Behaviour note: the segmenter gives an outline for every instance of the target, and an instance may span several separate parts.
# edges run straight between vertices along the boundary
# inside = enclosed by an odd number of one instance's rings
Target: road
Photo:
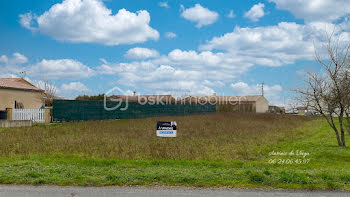
[[[47,186],[24,186],[2,185],[0,188],[0,197],[110,197],[114,196],[133,197],[170,197],[174,196],[187,197],[207,197],[211,196],[218,197],[272,197],[278,197],[282,196],[291,197],[345,197],[350,196],[350,193],[339,191],[334,192],[320,191],[313,191],[313,192],[302,190],[298,191],[292,190],[257,190],[235,189],[225,189],[227,188],[213,189],[187,188],[183,187],[69,187]]]

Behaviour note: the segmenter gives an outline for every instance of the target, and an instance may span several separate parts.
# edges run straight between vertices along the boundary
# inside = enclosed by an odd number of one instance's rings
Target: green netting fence
[[[135,103],[121,103],[119,108],[111,111],[107,111],[104,106],[104,101],[91,101],[69,100],[54,100],[53,103],[52,116],[53,114],[53,121],[77,121],[98,120],[121,119],[127,119],[142,118],[158,116],[186,115],[194,114],[209,113],[216,112],[216,105],[208,103],[204,104],[182,104],[178,103],[158,104],[153,104],[145,103],[147,104]],[[111,102],[107,101],[106,104],[107,108],[112,108],[118,105],[120,102]],[[119,110],[126,107],[127,105],[127,110],[123,111]]]

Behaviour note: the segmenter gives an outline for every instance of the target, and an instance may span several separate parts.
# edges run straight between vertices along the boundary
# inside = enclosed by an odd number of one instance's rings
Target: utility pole
[[[262,96],[264,96],[264,82],[262,82],[261,86],[262,84],[261,88],[262,92]]]

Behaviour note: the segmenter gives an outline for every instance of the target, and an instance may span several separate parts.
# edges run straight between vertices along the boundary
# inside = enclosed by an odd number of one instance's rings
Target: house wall
[[[15,101],[23,103],[25,109],[37,109],[41,107],[44,103],[42,97],[42,92],[34,91],[19,90],[13,89],[8,89],[0,88],[0,110],[4,110],[7,108],[14,108],[14,105]]]
[[[249,103],[244,103],[232,105],[233,104],[217,104],[216,107],[216,111],[219,112],[255,112],[256,108],[254,101]]]
[[[256,102],[256,113],[265,113],[267,112],[269,108],[267,99],[263,98],[265,97],[260,97]]]

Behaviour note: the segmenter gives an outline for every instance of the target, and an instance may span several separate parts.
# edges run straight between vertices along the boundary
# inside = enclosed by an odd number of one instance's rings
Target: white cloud
[[[0,58],[0,63],[7,63],[8,61],[8,59],[6,55],[2,55]]]
[[[290,22],[282,22],[275,26],[269,26],[249,28],[243,28],[236,26],[232,32],[219,37],[215,37],[199,48],[202,50],[224,50],[231,54],[246,58],[247,60],[259,65],[275,66],[279,66],[293,63],[297,60],[314,60],[314,49],[313,42],[321,44],[325,41],[325,31],[327,28],[334,29],[334,25],[327,23],[309,23],[305,25],[302,25]],[[343,34],[343,38],[348,39],[347,33],[344,34],[343,29],[337,28],[335,34],[339,35]]]
[[[114,45],[140,43],[150,40],[157,40],[159,37],[159,32],[149,26],[150,20],[150,15],[146,10],[142,10],[135,13],[130,12],[124,9],[120,9],[115,15],[112,15],[112,10],[106,8],[103,2],[99,0],[64,0],[63,2],[54,5],[42,15],[35,17],[30,13],[20,15],[20,22],[22,26],[33,31],[36,30],[43,34],[49,35],[50,36],[57,40],[67,41],[77,43],[95,43],[107,45]]]
[[[237,91],[237,89],[240,93],[244,91],[251,91],[251,88],[250,90],[249,85],[243,82],[237,82],[239,83],[231,84],[231,88],[235,91]],[[245,93],[243,93],[247,95],[249,94]]]
[[[28,62],[28,58],[23,55],[17,52],[12,54],[12,57],[8,57],[5,55],[0,56],[0,72],[2,77],[12,77],[16,76],[22,72],[25,71],[22,67],[22,64],[24,64]]]
[[[4,73],[0,73],[0,78],[17,78],[20,77],[14,74]]]
[[[28,60],[27,57],[26,57],[23,55],[19,53],[15,53],[14,52],[13,57],[10,61],[9,63],[12,64],[20,64],[27,63]]]
[[[33,23],[33,21],[37,18],[30,12],[25,14],[20,14],[19,17],[20,17],[20,21],[19,21],[22,26],[30,30],[35,31],[35,28],[32,27]]]
[[[235,18],[235,15],[233,10],[230,10],[227,16],[229,18]]]
[[[154,66],[153,69],[145,69],[138,67],[134,70],[126,70],[123,72],[117,72],[120,78],[116,83],[128,86],[133,86],[134,88],[141,89],[145,92],[161,94],[171,94],[175,96],[194,95],[210,95],[214,93],[214,90],[206,84],[202,83],[201,77],[202,72],[194,70],[186,70],[167,65],[162,65],[158,66]]]
[[[127,73],[132,72],[130,73],[139,72],[148,72],[151,70],[156,68],[156,66],[152,63],[149,61],[141,61],[139,62],[137,61],[129,63],[111,63],[106,61],[101,63],[101,65],[97,67],[97,72],[100,74],[112,75],[120,73]]]
[[[168,2],[159,2],[159,6],[162,7],[166,8],[170,8],[170,5],[169,7]]]
[[[6,64],[8,65],[12,65],[23,64],[27,62],[28,60],[26,56],[25,58],[25,56],[21,54],[16,52],[17,53],[13,53],[13,56],[10,58],[9,59],[6,55],[2,55],[0,58],[0,63]]]
[[[258,20],[265,15],[264,9],[265,5],[261,3],[254,5],[249,11],[244,14],[244,17],[248,18],[254,22],[260,21]]]
[[[62,84],[60,90],[61,92],[68,93],[77,92],[75,93],[88,92],[90,91],[83,83],[79,82],[72,82],[68,84]]]
[[[350,4],[349,0],[291,0],[293,1],[287,0],[269,0],[269,2],[275,2],[277,9],[287,10],[291,12],[295,17],[304,19],[307,21],[326,21],[330,22],[338,19],[345,16],[349,16],[350,12]]]
[[[174,65],[178,65],[184,67],[191,67],[194,69],[198,69],[200,70],[206,68],[214,68],[218,70],[223,69],[229,69],[232,73],[234,72],[235,74],[240,73],[240,71],[244,72],[251,64],[247,63],[243,63],[242,59],[238,57],[232,56],[226,53],[215,53],[208,51],[204,51],[199,53],[195,51],[189,50],[191,51],[183,51],[179,49],[175,49],[169,53],[166,60],[162,59],[161,58],[160,63],[170,63]]]
[[[219,18],[219,14],[216,12],[212,11],[207,8],[202,7],[200,4],[196,4],[194,7],[186,9],[182,6],[182,11],[181,16],[189,21],[197,23],[196,27],[199,28],[215,23],[218,19]]]
[[[254,64],[246,62],[240,58],[231,56],[228,54],[205,51],[199,53],[195,51],[183,51],[179,49],[175,49],[167,55],[163,55],[147,61],[138,61],[127,63],[109,63],[106,61],[96,69],[100,74],[115,75],[118,79],[115,83],[131,87],[129,86],[147,91],[151,93],[171,93],[175,95],[210,95],[214,92],[214,88],[225,86],[225,82],[232,81],[235,77],[244,72]]]
[[[129,49],[124,56],[130,59],[145,59],[152,58],[160,56],[159,55],[158,51],[154,50],[155,49],[141,48],[131,48],[133,49]]]
[[[171,32],[166,32],[165,35],[165,37],[169,39],[176,38],[177,36],[175,33]]]
[[[247,28],[235,27],[234,31],[219,37],[214,38],[206,44],[200,47],[201,51],[175,49],[171,51],[166,55],[161,55],[153,59],[126,63],[109,63],[105,60],[102,65],[97,68],[97,72],[102,74],[115,75],[118,80],[115,83],[152,93],[171,93],[175,95],[211,95],[214,89],[217,90],[230,83],[243,73],[247,72],[252,66],[260,65],[269,66],[280,66],[293,63],[298,60],[314,60],[313,40],[321,44],[325,42],[323,31],[325,26],[335,27],[333,24],[325,23],[310,23],[303,25],[292,23],[282,22],[275,26],[270,26]],[[272,104],[282,105],[283,96],[284,91],[280,85],[265,85],[265,95]],[[235,90],[235,94],[257,94],[261,93],[260,85],[251,85],[241,82],[241,83],[232,83],[231,88]],[[348,26],[342,23],[335,31],[336,36],[342,34],[350,40],[349,35],[343,30]],[[180,90],[174,93],[173,89]]]
[[[208,85],[208,82],[223,81],[229,81],[233,79],[237,76],[247,71],[255,63],[244,58],[226,53],[215,53],[208,51],[204,51],[199,53],[195,51],[183,51],[179,49],[175,49],[167,55],[163,55],[147,61],[138,61],[127,63],[111,63],[104,61],[97,69],[97,73],[104,74],[115,75],[113,74],[128,76],[123,81],[132,84],[134,79],[145,80],[143,81],[155,79],[148,73],[150,73],[163,65],[168,65],[177,70],[183,72],[182,76],[184,81],[191,79],[202,83],[206,80],[205,84]],[[147,76],[139,76],[144,74]],[[176,81],[177,79],[172,79]]]
[[[90,77],[94,75],[95,71],[87,66],[78,61],[70,59],[65,59],[49,60],[43,59],[39,62],[33,64],[29,64],[27,57],[17,52],[10,57],[8,57],[5,55],[0,56],[0,73],[2,77],[6,76],[13,77],[17,76],[35,78],[32,80],[47,80],[66,79],[71,80]]]
[[[110,63],[106,62],[97,69],[102,74],[109,74],[116,75],[118,80],[114,83],[129,87],[129,88],[153,94],[171,94],[176,96],[195,95],[211,95],[219,88],[225,87],[225,84],[235,79],[239,73],[244,72],[253,64],[245,63],[244,59],[239,60],[235,57],[232,57],[227,54],[207,52],[198,53],[194,51],[184,51],[177,49],[172,51],[166,56],[161,56],[153,60],[127,63]],[[230,86],[234,91],[234,95],[261,94],[261,89],[259,85],[253,86],[243,83],[237,83]],[[280,104],[281,99],[280,95],[283,90],[281,86],[277,85],[270,86],[266,84],[265,89],[265,96],[273,103]],[[238,61],[237,64],[233,62]]]
[[[221,81],[214,81],[204,80],[203,83],[203,85],[205,85],[213,87],[224,87],[225,85],[225,83]]]
[[[92,69],[78,61],[74,60],[68,59],[48,60],[44,59],[43,60],[35,64],[28,67],[27,68],[27,74],[30,76],[37,77],[48,80],[66,79],[71,80],[90,77],[94,75],[94,71]]]
[[[242,82],[238,82],[236,83],[232,83],[230,86],[233,91],[236,95],[261,95],[262,93],[261,84],[251,85],[246,84],[248,83]],[[280,85],[272,85],[274,86],[265,85],[264,88],[264,95],[267,99],[269,102],[269,104],[280,105],[284,105],[283,100],[282,102],[283,97],[282,93],[283,89]]]

